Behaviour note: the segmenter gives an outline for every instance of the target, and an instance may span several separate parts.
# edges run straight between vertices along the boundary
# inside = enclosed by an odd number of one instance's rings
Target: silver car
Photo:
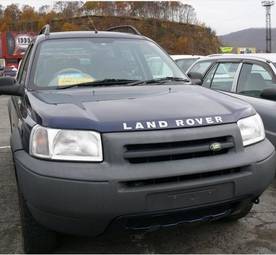
[[[185,74],[186,70],[187,71],[190,66],[198,60],[203,58],[203,56],[197,55],[171,55],[171,57]]]
[[[262,117],[265,127],[267,136],[276,147],[276,116],[275,112],[276,106],[276,54],[253,54],[231,55],[226,54],[224,55],[215,55],[204,58],[206,59],[199,60],[190,67],[187,72],[188,76],[192,79],[194,83],[209,88],[222,91],[222,92],[233,96],[239,98],[252,104]]]

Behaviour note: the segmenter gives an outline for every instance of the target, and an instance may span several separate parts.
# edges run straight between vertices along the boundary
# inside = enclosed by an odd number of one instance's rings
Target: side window
[[[218,67],[218,64],[217,64],[215,65],[214,65],[210,71],[208,73],[204,80],[202,85],[205,87],[206,87],[210,88],[211,86],[211,85],[213,78],[214,74]]]
[[[255,97],[260,97],[261,92],[265,89],[270,88],[276,88],[276,84],[274,83],[272,74],[265,68],[262,66],[263,65],[246,63],[247,64],[243,64],[238,82],[237,93]]]
[[[200,73],[204,75],[210,66],[213,62],[209,61],[203,61],[205,62],[201,62],[195,63],[195,64],[191,69],[189,72],[193,72]]]
[[[20,85],[21,84],[25,81],[25,80],[27,72],[27,68],[29,63],[31,52],[32,47],[33,45],[31,44],[26,51],[24,58],[21,60],[18,72],[17,79]]]
[[[185,59],[180,59],[175,61],[180,68],[185,74],[186,72],[193,63],[197,60],[199,60],[195,58],[191,59],[187,58]]]
[[[207,78],[205,82],[203,83],[207,83],[203,86],[207,86],[212,88],[213,89],[227,91],[231,91],[233,83],[239,64],[240,63],[219,63],[216,69],[211,70],[207,76],[206,78]],[[216,71],[212,73],[213,70],[215,70]]]

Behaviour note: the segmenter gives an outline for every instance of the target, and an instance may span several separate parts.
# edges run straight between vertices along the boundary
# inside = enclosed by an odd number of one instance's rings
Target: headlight
[[[239,127],[243,141],[243,145],[246,146],[259,142],[265,139],[265,132],[263,124],[261,117],[257,114],[256,115],[246,118],[239,120],[237,123]]]
[[[103,160],[101,137],[99,133],[91,131],[64,130],[47,128],[36,125],[33,129],[31,133],[30,140],[30,154],[36,157],[41,158],[57,160],[74,161],[82,161],[99,162]]]

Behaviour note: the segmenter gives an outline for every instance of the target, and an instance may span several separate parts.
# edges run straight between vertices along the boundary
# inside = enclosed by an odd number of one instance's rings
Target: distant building
[[[256,48],[247,48],[241,47],[243,48],[237,48],[237,53],[240,54],[245,54],[256,53]]]
[[[256,48],[250,47],[237,47],[239,48],[233,47],[220,47],[220,52],[226,54],[246,54],[255,53],[257,52]]]

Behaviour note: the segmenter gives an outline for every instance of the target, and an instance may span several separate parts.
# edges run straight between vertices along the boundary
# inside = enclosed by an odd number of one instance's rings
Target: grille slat
[[[133,144],[125,146],[124,158],[131,163],[144,163],[176,160],[192,158],[210,156],[227,153],[231,149],[234,147],[234,142],[232,136],[226,136],[224,137],[220,137],[188,141],[182,141],[161,143],[141,144]],[[219,143],[221,147],[219,151],[215,152],[210,149],[210,145],[214,143]]]
[[[161,149],[153,150],[153,149],[141,151],[129,151],[124,154],[125,159],[137,158],[148,157],[165,156],[170,155],[170,156],[175,155],[188,154],[202,152],[209,151],[210,149],[210,145],[204,144],[206,145],[201,145],[193,146],[178,148]],[[222,150],[232,148],[233,146],[233,142],[226,142],[221,144],[222,148]]]

